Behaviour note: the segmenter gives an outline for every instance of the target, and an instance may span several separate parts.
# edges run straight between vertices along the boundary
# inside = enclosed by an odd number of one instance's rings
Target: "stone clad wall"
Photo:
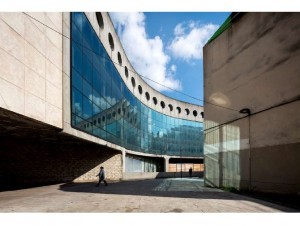
[[[62,13],[19,13],[0,13],[0,107],[20,114],[57,127],[62,129],[62,30]]]
[[[96,166],[92,169],[80,176],[73,181],[77,182],[92,181],[98,180],[98,177],[94,177],[99,173],[100,169],[100,166],[103,166],[105,171],[106,179],[111,180],[121,180],[123,175],[122,174],[122,155],[123,154],[120,153],[113,155],[103,155],[109,157],[101,163]]]
[[[100,166],[104,166],[106,173],[107,180],[118,180],[122,179],[122,154],[113,150],[90,143],[75,143],[79,141],[74,140],[74,144],[60,144],[42,141],[37,139],[33,140],[29,139],[25,140],[21,138],[14,137],[12,141],[10,136],[4,139],[0,139],[1,143],[0,160],[0,189],[8,187],[45,184],[54,183],[72,182],[73,181],[80,182],[97,181],[96,175],[99,171]]]

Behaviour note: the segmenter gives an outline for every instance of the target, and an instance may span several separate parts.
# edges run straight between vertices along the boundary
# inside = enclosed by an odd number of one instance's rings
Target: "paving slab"
[[[236,212],[240,213],[283,212],[298,212],[295,209],[250,197],[224,191],[219,189],[204,187],[203,179],[199,178],[172,178],[168,179],[157,179],[111,182],[106,187],[103,183],[98,187],[95,186],[97,182],[92,182],[61,184],[9,191],[0,192],[0,212],[6,213],[11,212],[22,212],[45,213],[49,212],[62,213],[70,213],[77,212],[88,213],[92,212],[99,213],[221,213],[225,213]]]

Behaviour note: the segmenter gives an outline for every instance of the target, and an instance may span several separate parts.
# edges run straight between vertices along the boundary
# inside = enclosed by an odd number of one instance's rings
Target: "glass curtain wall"
[[[71,13],[71,91],[72,127],[88,133],[131,150],[148,153],[161,155],[194,156],[196,157],[203,156],[203,124],[199,122],[185,120],[168,116],[151,109],[140,102],[125,85],[114,64],[111,60],[98,37],[84,13]]]
[[[160,162],[157,158],[153,159],[144,157],[133,156],[131,155],[127,155],[125,159],[126,164],[126,172],[162,172],[163,170],[163,160],[162,158]]]

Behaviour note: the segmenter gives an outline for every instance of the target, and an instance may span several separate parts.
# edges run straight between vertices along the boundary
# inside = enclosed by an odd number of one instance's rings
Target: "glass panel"
[[[82,108],[83,110],[82,103],[82,95],[76,88],[72,88],[72,113],[76,114],[78,116],[82,116]]]
[[[78,91],[82,92],[82,77],[77,73],[75,69],[73,69],[72,72],[72,86],[76,88]]]
[[[81,74],[82,72],[82,56],[81,47],[76,44],[76,43],[72,41],[72,65],[78,72],[79,73]]]
[[[98,37],[94,31],[84,13],[72,13],[72,75],[72,126],[106,140],[118,144],[131,150],[155,154],[194,156],[203,156],[203,124],[199,122],[194,122],[186,120],[170,117],[155,111],[142,104],[129,90],[123,82],[115,66],[109,59],[109,57]],[[156,171],[158,164],[149,160],[134,159],[126,157],[126,172],[149,172]],[[84,48],[79,44],[83,40]]]
[[[84,119],[89,119],[87,120],[92,121],[92,103],[89,99],[84,96],[83,97],[83,115],[82,115]]]

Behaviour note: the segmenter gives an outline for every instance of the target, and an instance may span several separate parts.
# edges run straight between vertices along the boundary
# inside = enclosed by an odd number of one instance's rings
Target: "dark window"
[[[118,61],[121,66],[122,64],[122,58],[120,52],[118,52]]]
[[[113,52],[114,49],[114,43],[113,38],[110,32],[108,35],[108,36],[110,47]]]
[[[169,106],[170,111],[173,111],[173,107],[170,103],[168,106]]]
[[[193,113],[194,116],[196,117],[198,114],[196,110],[194,110]]]
[[[132,76],[131,78],[131,82],[133,87],[137,86],[136,85],[135,80]]]
[[[147,100],[149,101],[150,100],[150,96],[148,92],[146,92],[145,95]]]
[[[157,98],[155,97],[153,97],[153,102],[156,106],[157,102]]]
[[[138,89],[140,94],[142,94],[143,90],[142,92],[142,88],[139,84]]]
[[[165,104],[164,101],[160,101],[162,102],[160,103],[162,108],[164,109],[165,108]]]
[[[176,108],[179,114],[181,113],[181,109],[182,108],[178,107]]]
[[[128,69],[126,65],[125,67],[125,75],[127,79],[128,77]]]
[[[104,28],[104,24],[102,14],[100,12],[96,12],[96,16],[99,27],[102,29]]]
[[[186,113],[186,115],[189,115],[190,112],[189,109],[185,109]]]
[[[202,118],[204,118],[204,112],[199,113],[201,114]]]

